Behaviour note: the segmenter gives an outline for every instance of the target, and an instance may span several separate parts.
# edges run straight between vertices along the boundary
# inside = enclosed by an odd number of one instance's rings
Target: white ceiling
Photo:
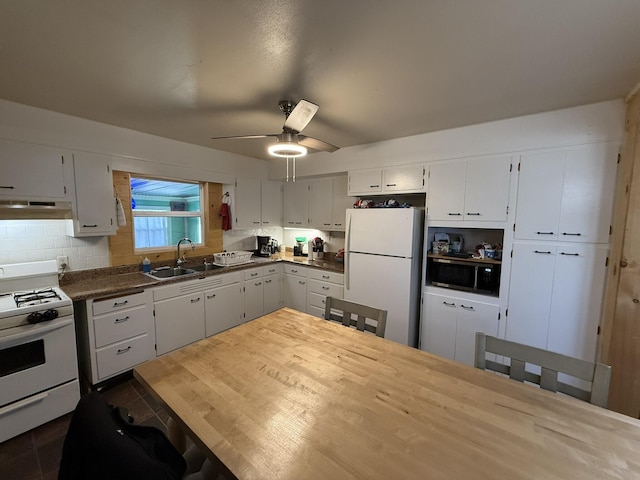
[[[280,133],[284,118],[277,105],[279,100],[304,98],[320,105],[320,110],[303,133],[343,147],[624,97],[640,80],[640,0],[373,0],[0,0],[0,98],[166,137],[259,158],[267,158],[266,147],[273,139],[211,141],[211,136]]]

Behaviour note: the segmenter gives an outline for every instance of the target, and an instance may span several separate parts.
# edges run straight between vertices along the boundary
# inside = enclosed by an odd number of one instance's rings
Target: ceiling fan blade
[[[339,149],[339,147],[317,139],[310,137],[302,135],[298,135],[298,144],[315,150],[330,152],[333,152]]]
[[[305,100],[300,100],[286,120],[283,127],[298,133],[304,129],[311,120],[317,111],[319,106]]]
[[[212,137],[210,138],[214,140],[235,139],[255,139],[259,138],[278,137],[279,134],[264,134],[262,135],[253,135],[231,136]]]

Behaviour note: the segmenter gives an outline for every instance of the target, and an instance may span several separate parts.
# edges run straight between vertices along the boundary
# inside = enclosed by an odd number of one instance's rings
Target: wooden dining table
[[[563,395],[550,392],[318,318],[287,308],[282,309],[135,367],[134,376],[159,400],[179,427],[211,458],[223,463],[237,479],[553,479],[640,478],[640,421]]]

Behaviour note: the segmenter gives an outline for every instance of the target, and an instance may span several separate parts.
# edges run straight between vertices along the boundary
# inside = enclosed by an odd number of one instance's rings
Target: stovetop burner
[[[43,304],[62,299],[53,288],[47,288],[43,289],[15,293],[13,297],[17,307],[29,306]]]

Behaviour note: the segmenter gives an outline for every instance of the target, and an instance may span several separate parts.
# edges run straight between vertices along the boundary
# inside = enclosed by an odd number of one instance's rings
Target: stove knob
[[[44,315],[40,312],[33,312],[27,316],[27,321],[31,324],[35,324],[41,322],[45,320]]]
[[[43,314],[44,319],[48,321],[56,319],[58,316],[58,311],[53,309],[48,309],[50,310],[46,310]]]

